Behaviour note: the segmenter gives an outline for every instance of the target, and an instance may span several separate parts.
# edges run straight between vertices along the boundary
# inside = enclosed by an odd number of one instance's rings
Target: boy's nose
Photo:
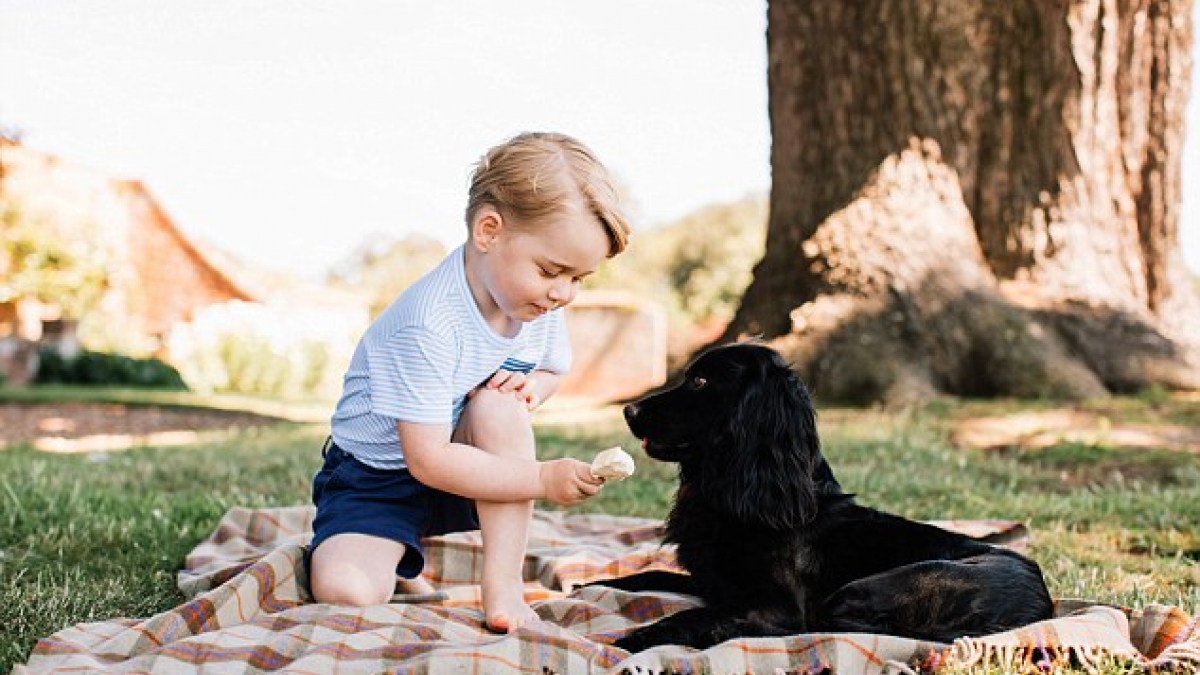
[[[549,291],[548,295],[551,300],[561,305],[569,304],[574,296],[574,285],[569,282],[563,283],[559,282],[552,285]]]

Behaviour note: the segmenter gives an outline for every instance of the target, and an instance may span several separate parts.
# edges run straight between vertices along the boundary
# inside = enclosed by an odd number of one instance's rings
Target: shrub
[[[175,325],[168,339],[168,349],[172,362],[178,365],[186,383],[195,390],[233,392],[294,398],[337,395],[344,368],[367,321],[366,311],[336,313],[279,305],[234,301],[209,307],[197,314],[192,321]]]
[[[39,365],[35,380],[38,384],[69,384],[103,386],[122,386],[146,388],[181,389],[187,388],[179,372],[172,366],[154,358],[134,358],[123,355],[84,350],[73,358],[66,358],[54,348],[43,348],[39,354]]]

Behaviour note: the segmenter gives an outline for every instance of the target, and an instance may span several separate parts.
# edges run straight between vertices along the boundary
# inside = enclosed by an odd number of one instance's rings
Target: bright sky
[[[0,0],[0,122],[22,129],[26,144],[122,177],[144,180],[184,231],[262,265],[316,278],[373,232],[425,232],[453,246],[465,237],[462,215],[469,167],[486,148],[524,129],[557,130],[575,135],[591,146],[619,177],[636,202],[634,218],[641,226],[666,222],[707,204],[767,190],[770,185],[764,0],[511,0],[319,2],[315,0]],[[1191,105],[1184,193],[1200,193],[1200,111]],[[1200,231],[1194,198],[1184,213],[1185,257],[1200,271]]]

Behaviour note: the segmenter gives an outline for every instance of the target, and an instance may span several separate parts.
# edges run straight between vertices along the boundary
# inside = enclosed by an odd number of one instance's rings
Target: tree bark
[[[817,389],[841,398],[874,399],[930,394],[1090,396],[1148,385],[1200,388],[1200,307],[1182,260],[1178,234],[1184,113],[1190,84],[1191,0],[958,0],[866,0],[848,3],[771,0],[767,8],[773,182],[766,252],[723,340],[759,334],[786,349]]]

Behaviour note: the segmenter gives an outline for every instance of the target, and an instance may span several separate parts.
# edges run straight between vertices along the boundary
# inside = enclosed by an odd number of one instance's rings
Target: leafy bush
[[[663,301],[681,318],[691,323],[702,323],[713,320],[727,321],[731,318],[744,291],[751,280],[753,266],[761,257],[765,249],[766,199],[762,196],[752,196],[733,203],[709,206],[660,228],[636,232],[626,253],[602,268],[591,285],[598,288],[610,288],[635,291]]]
[[[334,266],[329,275],[329,283],[336,287],[352,289],[367,289],[371,296],[370,313],[372,317],[380,315],[401,292],[441,262],[448,252],[443,244],[425,235],[409,235],[399,240],[377,233],[368,238],[348,257]]]
[[[667,309],[672,334],[682,337],[697,331],[711,331],[713,326],[722,326],[734,316],[741,297],[752,278],[753,267],[761,258],[765,249],[767,210],[766,197],[761,195],[748,197],[737,202],[707,207],[663,227],[635,233],[627,252],[604,265],[589,283],[590,288],[627,290],[662,303]]]
[[[61,307],[68,316],[80,316],[97,304],[104,292],[113,267],[110,247],[103,242],[93,238],[73,236],[62,228],[60,223],[43,215],[29,214],[9,200],[0,204],[0,301],[28,297]]]
[[[171,361],[178,365],[185,381],[193,389],[205,392],[233,392],[293,398],[336,395],[346,365],[359,336],[367,325],[366,311],[337,314],[294,307],[234,301],[211,306],[198,313],[189,323],[176,324],[167,340]]]
[[[38,384],[71,384],[105,386],[120,386],[173,389],[187,389],[179,372],[172,366],[154,358],[139,359],[117,354],[88,351],[83,351],[73,358],[66,358],[54,349],[41,349],[39,356],[39,365],[35,380]]]
[[[73,376],[67,359],[62,356],[56,349],[41,349],[39,352],[38,367],[34,382],[45,384],[68,383]]]
[[[743,293],[751,281],[753,267],[762,257],[765,247],[766,201],[760,198],[705,209],[682,220],[672,228],[676,239],[674,251],[668,271],[680,305],[693,321],[702,322],[717,318],[726,323],[736,311]]]

